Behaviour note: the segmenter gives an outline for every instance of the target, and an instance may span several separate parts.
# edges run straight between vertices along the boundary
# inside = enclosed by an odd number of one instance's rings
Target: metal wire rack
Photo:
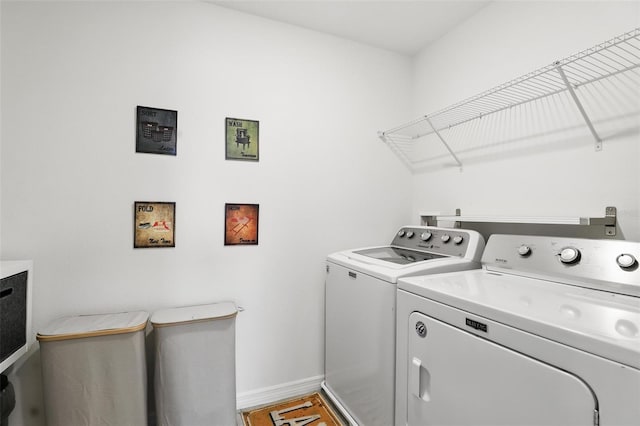
[[[631,73],[631,79],[638,79],[640,63],[640,27],[576,54],[561,60],[443,109],[394,128],[377,133],[380,137],[410,169],[415,170],[421,161],[416,154],[416,140],[423,138],[439,140],[458,166],[462,168],[462,162],[445,138],[443,132],[478,119],[550,97],[558,95],[570,96],[580,115],[595,140],[595,150],[602,150],[602,140],[576,91],[583,86],[603,81],[612,77]],[[636,90],[635,83],[622,82]]]

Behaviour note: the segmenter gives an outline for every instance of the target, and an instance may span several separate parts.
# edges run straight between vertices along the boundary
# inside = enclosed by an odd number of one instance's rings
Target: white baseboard
[[[324,375],[317,376],[273,386],[240,393],[237,394],[237,400],[236,404],[238,410],[259,406],[267,404],[320,390],[321,384],[324,379]]]

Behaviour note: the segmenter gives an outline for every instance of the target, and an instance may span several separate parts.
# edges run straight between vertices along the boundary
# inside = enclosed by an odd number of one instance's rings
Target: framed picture
[[[175,247],[175,202],[150,202],[136,201],[134,204],[134,248]]]
[[[225,245],[258,245],[259,204],[225,204]]]
[[[233,118],[225,118],[226,152],[226,159],[235,160],[259,161],[259,121]]]
[[[177,111],[146,107],[141,106],[137,106],[136,152],[172,155],[176,155],[177,135]]]

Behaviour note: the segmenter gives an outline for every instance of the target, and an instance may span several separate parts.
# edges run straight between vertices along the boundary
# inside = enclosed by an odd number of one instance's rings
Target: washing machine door
[[[440,425],[476,426],[483,425],[556,425],[561,426],[594,424],[597,412],[597,402],[589,387],[579,378],[567,372],[415,311],[409,319],[408,360],[408,424],[417,426]]]

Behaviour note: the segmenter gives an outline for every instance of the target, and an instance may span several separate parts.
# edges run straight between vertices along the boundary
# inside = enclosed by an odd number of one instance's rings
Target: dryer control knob
[[[444,234],[441,236],[441,240],[445,243],[446,243],[450,240],[450,236],[448,234]]]
[[[423,232],[421,235],[421,239],[424,241],[428,241],[432,237],[432,233],[430,232]]]
[[[571,264],[576,263],[580,260],[580,256],[581,256],[580,252],[577,248],[571,247],[566,247],[561,250],[560,255],[560,261],[565,264]]]
[[[413,231],[408,231],[406,235],[409,239],[414,237],[414,235],[415,235]]]
[[[405,231],[401,229],[397,234],[398,237],[404,237],[405,235]]]
[[[633,255],[629,254],[620,254],[616,259],[617,264],[621,267],[621,268],[626,269],[634,267],[637,263],[636,259]]]
[[[531,249],[529,246],[522,244],[518,249],[518,254],[523,257],[529,256],[531,253]]]
[[[463,241],[463,237],[459,235],[454,237],[453,242],[457,245],[461,244]]]

